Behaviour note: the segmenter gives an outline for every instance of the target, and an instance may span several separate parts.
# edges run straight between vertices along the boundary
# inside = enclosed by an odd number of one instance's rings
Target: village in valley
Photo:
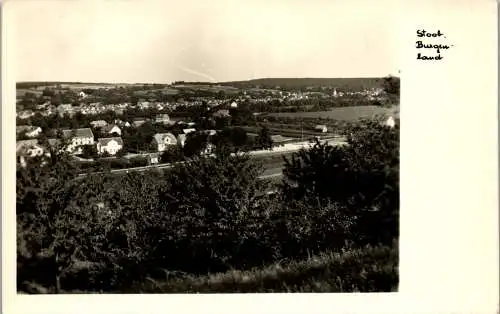
[[[317,139],[341,145],[345,139],[343,132],[347,126],[358,119],[376,118],[383,122],[393,126],[398,115],[397,105],[384,90],[380,79],[319,80],[319,84],[305,80],[278,80],[219,83],[195,83],[175,82],[171,84],[116,84],[52,83],[40,82],[18,83],[17,98],[16,152],[18,164],[22,166],[26,164],[26,160],[38,156],[49,156],[53,150],[63,150],[71,154],[75,163],[84,170],[122,169],[160,165],[181,161],[184,156],[200,155],[204,156],[213,154],[218,143],[227,143],[258,156],[286,154],[309,146]],[[269,171],[279,177],[281,165],[274,163]],[[373,86],[364,89],[363,84]]]
[[[17,287],[19,292],[36,294],[89,292],[112,293],[355,292],[395,291],[398,286],[399,186],[399,77],[389,75],[375,78],[270,78],[228,82],[188,82],[124,84],[57,82],[18,82],[16,107],[17,205]]]

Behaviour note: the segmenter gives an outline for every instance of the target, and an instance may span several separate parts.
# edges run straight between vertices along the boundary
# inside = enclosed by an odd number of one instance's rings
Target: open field
[[[387,115],[394,114],[396,108],[387,108],[376,106],[355,106],[351,107],[345,107],[333,108],[327,111],[309,112],[302,112],[270,113],[265,116],[285,117],[300,118],[326,118],[336,120],[353,121],[359,119],[373,118],[379,115]]]
[[[303,129],[290,127],[291,128],[278,128],[268,127],[269,133],[272,135],[281,135],[288,138],[292,141],[297,139],[298,140],[303,137],[306,138],[319,136],[322,137],[328,136],[330,137],[336,135],[333,133],[323,133],[309,130],[306,128]],[[246,131],[250,133],[258,134],[262,126],[257,127],[241,127]]]
[[[138,96],[142,96],[155,93],[157,92],[161,92],[164,95],[175,95],[179,93],[179,91],[178,89],[170,88],[161,88],[163,89],[145,90],[135,91],[134,94]]]
[[[26,89],[22,88],[24,89],[16,89],[16,96],[18,97],[22,97],[26,94],[29,93],[36,94],[34,95],[38,96],[42,95],[42,90],[34,89]]]
[[[125,84],[61,84],[61,88],[78,89],[92,89],[109,88],[113,88],[126,87],[130,85]]]
[[[222,91],[229,94],[237,94],[239,91],[239,89],[231,86],[213,85],[203,85],[195,84],[193,85],[185,84],[174,85],[175,88],[187,90],[194,90],[210,92],[216,93],[220,91]]]

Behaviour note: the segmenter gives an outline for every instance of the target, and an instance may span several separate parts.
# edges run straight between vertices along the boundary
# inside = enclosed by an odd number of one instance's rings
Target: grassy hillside
[[[292,292],[397,292],[399,283],[398,268],[399,261],[398,246],[396,240],[392,246],[382,246],[346,251],[342,253],[326,253],[312,256],[304,260],[292,261],[269,265],[247,271],[233,270],[222,273],[216,273],[199,276],[164,270],[164,279],[149,279],[143,282],[138,282],[134,287],[127,291],[120,291],[120,293],[247,293]],[[24,283],[26,293],[53,293],[53,291],[35,283]],[[87,291],[65,291],[65,293],[90,293]]]
[[[380,247],[349,251],[340,254],[328,253],[311,257],[307,260],[290,262],[283,265],[277,264],[248,271],[233,271],[205,276],[189,276],[182,278],[173,278],[162,282],[151,280],[143,285],[138,285],[136,293],[229,293],[284,292],[396,292],[398,285],[398,251],[396,243],[393,247]]]

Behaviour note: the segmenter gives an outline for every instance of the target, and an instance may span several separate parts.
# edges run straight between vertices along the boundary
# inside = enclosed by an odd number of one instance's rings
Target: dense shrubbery
[[[370,243],[389,242],[398,235],[399,216],[399,128],[392,129],[373,122],[368,122],[356,128],[352,128],[348,134],[348,146],[342,147],[335,147],[318,143],[310,151],[303,150],[291,158],[286,160],[287,165],[285,171],[287,178],[284,185],[285,193],[291,199],[299,199],[305,196],[314,195],[347,205],[356,211],[352,215],[359,216],[358,230],[360,238]]]
[[[193,158],[169,172],[162,173],[154,170],[115,177],[109,175],[89,176],[80,180],[72,180],[78,171],[63,155],[56,156],[44,166],[34,164],[18,170],[17,193],[18,252],[18,289],[30,292],[34,282],[53,292],[60,292],[64,290],[170,292],[221,291],[228,292],[273,291],[390,291],[397,283],[396,262],[397,248],[363,249],[354,253],[345,253],[369,243],[381,243],[389,247],[397,237],[398,193],[398,130],[371,125],[354,131],[348,148],[330,148],[319,144],[310,151],[299,153],[286,170],[288,177],[296,182],[295,186],[285,185],[284,192],[273,196],[265,195],[266,183],[257,179],[263,168],[244,155],[230,156],[231,149],[221,149],[214,158]],[[237,282],[230,288],[208,284],[211,280],[201,276],[211,272],[227,272],[233,269],[258,274],[251,280],[241,284]],[[264,279],[255,268],[284,262],[288,266],[273,280]],[[318,263],[299,261],[324,252],[334,254]],[[161,284],[152,289],[145,284],[146,277]],[[365,272],[366,263],[373,263],[374,271]],[[165,272],[178,279],[165,281]],[[365,211],[374,206],[378,211]],[[344,254],[355,254],[353,259]]]

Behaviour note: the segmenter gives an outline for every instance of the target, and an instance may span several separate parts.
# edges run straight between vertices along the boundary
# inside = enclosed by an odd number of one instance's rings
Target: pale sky
[[[17,81],[71,81],[94,82],[149,82],[168,83],[175,80],[198,81],[224,81],[271,77],[374,77],[397,73],[399,66],[397,46],[398,27],[396,6],[392,0],[358,0],[354,1],[326,0],[160,0],[21,0],[9,2],[5,9],[12,36],[8,38]]]

